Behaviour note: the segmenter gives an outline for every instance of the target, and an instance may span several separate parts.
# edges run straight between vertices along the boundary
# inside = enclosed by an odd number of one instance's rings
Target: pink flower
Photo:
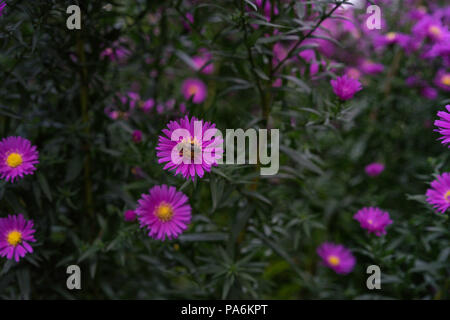
[[[370,164],[365,167],[365,171],[368,176],[374,177],[379,175],[383,171],[384,171],[385,166],[381,163],[377,163],[375,162]]]
[[[430,100],[432,100],[436,99],[438,95],[438,91],[434,88],[429,86],[426,86],[421,89],[421,95],[426,98]]]
[[[32,253],[34,251],[28,242],[36,242],[34,237],[35,229],[33,229],[33,220],[25,220],[22,214],[17,215],[10,215],[5,218],[0,218],[0,256],[5,257],[10,260],[14,258],[17,263],[21,259],[28,253]]]
[[[334,93],[342,100],[348,100],[352,98],[353,98],[354,94],[362,89],[361,83],[357,80],[349,77],[347,75],[343,75],[343,76],[337,78],[333,80],[331,80],[331,84],[333,88]]]
[[[437,73],[434,81],[435,85],[445,91],[450,91],[450,72],[448,72],[443,70],[439,70],[438,73]]]
[[[353,218],[359,222],[361,227],[368,230],[369,233],[373,233],[378,236],[386,234],[385,228],[391,224],[392,224],[392,220],[390,218],[389,213],[382,210],[376,207],[365,207],[360,210],[355,214]]]
[[[154,99],[147,99],[149,100],[144,101],[141,106],[142,110],[146,113],[148,112],[154,107],[155,103]]]
[[[168,187],[166,184],[161,186],[156,186],[149,190],[149,194],[143,194],[141,198],[138,202],[139,205],[136,211],[141,228],[146,227],[149,231],[148,235],[153,238],[164,241],[167,237],[169,240],[177,237],[185,230],[191,221],[191,206],[189,205],[187,196],[181,192],[177,191],[175,187]]]
[[[132,134],[133,141],[136,143],[140,143],[142,140],[142,132],[139,130],[134,130]]]
[[[180,174],[187,179],[190,177],[193,181],[196,176],[203,177],[205,171],[210,172],[212,166],[217,166],[217,160],[221,158],[223,153],[222,145],[223,141],[221,137],[214,137],[218,132],[214,124],[196,119],[194,116],[191,120],[187,116],[177,121],[172,121],[167,125],[168,129],[163,130],[164,136],[159,136],[159,141],[156,149],[159,163],[166,163],[163,169],[175,171],[175,175]]]
[[[187,78],[182,84],[182,93],[187,101],[188,100],[192,98],[192,102],[196,104],[198,104],[202,103],[206,99],[207,93],[207,88],[203,81],[199,79],[195,78]]]
[[[207,50],[203,48],[199,50],[200,54],[196,56],[195,55],[192,59],[195,65],[195,70],[201,72],[205,74],[212,74],[214,71],[214,66],[212,62],[211,63],[212,58],[212,54],[207,51]]]
[[[125,210],[124,217],[125,221],[129,221],[127,222],[134,221],[136,218],[136,212],[132,210],[127,210],[126,212]]]
[[[376,63],[370,60],[364,60],[361,65],[361,68],[364,73],[372,75],[375,74],[383,72],[384,69],[384,65],[379,63]]]
[[[339,245],[331,243],[323,243],[317,250],[318,255],[322,258],[324,264],[328,267],[332,269],[339,274],[347,274],[351,272],[355,266],[356,260],[350,251],[342,245]]]
[[[11,136],[12,137],[3,138],[0,142],[0,178],[13,182],[18,177],[23,178],[24,175],[33,174],[36,169],[35,165],[39,163],[38,158],[38,152],[36,146],[32,146],[30,141],[21,137],[17,137]]]
[[[127,62],[126,61],[131,54],[131,52],[123,45],[118,41],[114,43],[113,43],[111,47],[105,48],[101,53],[99,58],[103,59],[107,56],[111,61],[121,63]]]
[[[6,6],[7,6],[6,2],[1,2],[0,5],[0,16],[4,15],[3,14],[3,12]]]
[[[440,142],[445,145],[446,144],[450,143],[450,104],[445,106],[445,107],[448,112],[444,111],[439,111],[436,115],[440,118],[434,122],[434,124],[438,129],[434,130],[441,134],[441,137],[437,139],[439,140],[443,140]]]
[[[450,206],[450,173],[444,173],[438,176],[435,181],[431,182],[431,188],[428,189],[426,193],[426,198],[427,202],[433,206],[438,212],[444,213]]]

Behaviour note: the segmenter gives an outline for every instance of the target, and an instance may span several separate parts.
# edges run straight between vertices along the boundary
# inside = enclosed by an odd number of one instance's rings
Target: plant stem
[[[90,137],[90,128],[88,110],[88,72],[86,64],[86,58],[84,48],[84,42],[81,36],[81,33],[77,33],[77,52],[79,60],[81,64],[80,78],[81,82],[80,87],[80,103],[81,107],[82,119],[84,126],[84,132],[87,140],[83,148],[85,152],[84,163],[84,172],[85,194],[85,205],[88,212],[91,216],[94,216],[93,199],[92,192],[91,169],[91,164],[90,145],[89,141]]]

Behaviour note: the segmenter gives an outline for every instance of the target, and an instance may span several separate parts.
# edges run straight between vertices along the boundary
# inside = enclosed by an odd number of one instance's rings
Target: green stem
[[[85,205],[88,212],[91,216],[94,216],[93,199],[92,192],[91,169],[91,164],[90,145],[89,141],[90,135],[90,130],[88,110],[88,72],[86,64],[86,58],[84,48],[84,42],[82,38],[80,32],[77,35],[77,52],[79,60],[81,64],[80,81],[81,79],[80,92],[80,103],[81,107],[82,119],[84,126],[84,132],[87,140],[83,148],[85,152],[84,163],[84,172],[85,194]]]

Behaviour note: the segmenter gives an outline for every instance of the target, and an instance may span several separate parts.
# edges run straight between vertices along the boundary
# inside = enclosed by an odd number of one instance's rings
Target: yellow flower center
[[[155,214],[161,221],[166,222],[170,221],[173,217],[173,211],[172,206],[166,203],[161,203],[157,208]]]
[[[396,33],[394,32],[389,32],[388,34],[387,32],[386,38],[389,40],[394,40],[396,37]]]
[[[373,223],[374,222],[370,219],[369,218],[368,222],[371,226]]]
[[[7,157],[6,162],[9,167],[15,168],[22,164],[23,162],[22,156],[20,154],[16,153],[12,153]]]
[[[333,255],[332,255],[328,257],[328,261],[332,266],[336,266],[339,265],[340,261],[340,260],[337,256]]]
[[[189,96],[195,95],[198,91],[198,87],[194,85],[190,85],[192,86],[189,86],[188,91]]]
[[[15,246],[19,243],[20,243],[22,238],[22,234],[18,231],[12,231],[8,234],[7,239],[7,241],[10,245]]]
[[[178,144],[179,156],[180,156],[188,160],[194,161],[196,152],[197,153],[201,153],[201,148],[197,139],[194,137],[195,138],[184,139]]]
[[[428,29],[431,34],[437,37],[440,37],[441,35],[441,31],[439,27],[434,25],[433,25],[428,28],[430,29]]]
[[[447,86],[450,86],[450,74],[447,74],[445,75],[441,78],[442,85],[443,84]]]
[[[444,197],[445,201],[449,203],[450,201],[450,197],[449,199],[450,195],[450,190],[448,190],[444,195]]]

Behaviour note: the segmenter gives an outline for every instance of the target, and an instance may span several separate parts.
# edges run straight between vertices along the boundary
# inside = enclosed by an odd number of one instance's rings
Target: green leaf
[[[39,173],[37,175],[38,181],[42,190],[50,202],[52,202],[52,196],[47,180],[43,174]]]

